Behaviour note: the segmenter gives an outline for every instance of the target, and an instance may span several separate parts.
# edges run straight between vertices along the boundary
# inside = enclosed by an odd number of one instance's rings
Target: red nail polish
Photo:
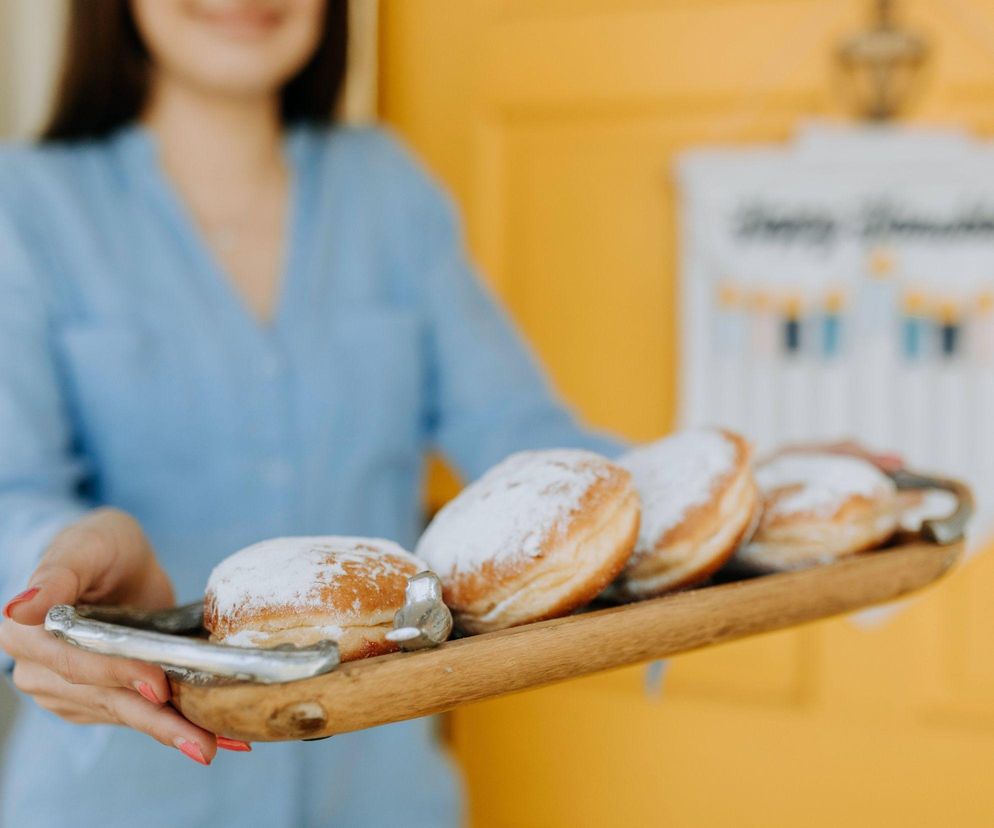
[[[250,744],[246,742],[221,736],[217,736],[217,746],[222,749],[240,752],[250,752],[252,749]]]
[[[162,703],[157,697],[153,689],[147,682],[137,681],[135,685],[136,690],[148,701],[154,704],[160,705]]]
[[[22,592],[12,598],[5,606],[3,610],[3,615],[7,618],[11,618],[11,611],[14,605],[28,601],[34,597],[40,590],[40,587],[33,587]]]
[[[185,740],[181,738],[177,738],[174,743],[178,749],[188,757],[202,765],[208,766],[209,762],[205,758],[200,748],[196,743]]]

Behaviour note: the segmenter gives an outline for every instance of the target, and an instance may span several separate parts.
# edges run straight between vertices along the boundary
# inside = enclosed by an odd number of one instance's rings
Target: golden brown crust
[[[768,569],[790,569],[821,563],[875,549],[887,542],[898,528],[898,511],[895,499],[890,497],[872,498],[853,496],[846,501],[832,518],[810,513],[764,516],[752,541],[740,551],[742,562],[757,564]]]
[[[453,612],[459,626],[468,632],[486,632],[566,615],[592,601],[615,579],[627,563],[637,538],[639,521],[639,502],[633,489],[619,499],[601,504],[600,520],[588,519],[589,513],[539,559],[513,579],[506,580],[491,592],[478,591],[476,602],[462,603]]]
[[[324,624],[320,623],[323,619],[318,618],[314,624],[281,629],[261,629],[250,630],[250,640],[244,640],[235,632],[232,639],[213,635],[210,640],[217,642],[268,649],[288,644],[298,648],[310,646],[324,640],[334,640],[338,646],[340,660],[344,662],[398,651],[398,646],[383,636],[393,628],[392,623],[374,626],[356,625],[342,626],[332,635]]]
[[[699,542],[713,533],[716,515],[720,512],[719,504],[736,484],[745,479],[749,480],[748,487],[754,491],[756,486],[751,481],[751,471],[749,466],[752,452],[751,446],[742,436],[720,428],[718,431],[735,447],[735,457],[732,467],[723,475],[714,481],[712,488],[713,496],[712,501],[690,507],[682,521],[655,541],[655,546],[658,551],[683,542]]]
[[[830,510],[777,508],[806,489],[804,484],[783,485],[767,492],[764,501],[764,513],[753,539],[741,549],[738,557],[746,565],[755,565],[765,569],[791,569],[825,562],[875,549],[887,542],[898,529],[901,502],[891,485],[882,486],[876,495],[855,494],[840,499]]]
[[[510,556],[501,560],[488,560],[477,569],[459,571],[446,579],[446,602],[451,607],[460,607],[474,604],[497,590],[503,590],[527,578],[529,573],[541,567],[551,551],[561,544],[571,535],[596,522],[601,510],[608,506],[624,489],[631,479],[627,472],[604,461],[604,465],[610,467],[608,476],[599,479],[587,490],[574,514],[565,533],[555,529],[543,538],[540,545],[541,551],[537,556]]]
[[[608,597],[628,600],[646,598],[694,585],[710,577],[728,561],[755,525],[760,507],[759,493],[750,471],[751,445],[743,438],[733,432],[718,430],[735,448],[735,457],[729,470],[715,479],[712,485],[712,497],[706,502],[690,507],[681,521],[656,538],[650,550],[639,550],[632,558],[622,575],[609,591]]]
[[[234,636],[234,643],[269,648],[285,644],[305,646],[330,638],[338,642],[342,661],[395,651],[397,647],[382,636],[392,628],[394,613],[404,605],[407,578],[424,569],[410,556],[404,557],[360,544],[350,548],[347,552],[334,548],[323,551],[317,563],[335,571],[335,576],[327,582],[316,581],[293,603],[260,604],[246,601],[225,614],[219,610],[215,592],[208,587],[205,597],[204,627],[211,633],[211,640],[223,643]],[[357,557],[356,550],[367,557]]]
[[[485,562],[472,570],[456,571],[443,578],[444,597],[461,629],[472,632],[483,632],[564,615],[589,602],[621,571],[631,554],[638,533],[639,503],[628,472],[602,458],[595,458],[604,471],[590,486],[564,526],[552,528],[541,540],[538,555],[513,555]]]

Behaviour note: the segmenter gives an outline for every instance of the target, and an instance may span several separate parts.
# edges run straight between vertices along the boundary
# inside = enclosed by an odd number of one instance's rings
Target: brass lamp
[[[925,39],[916,33],[900,27],[895,20],[893,0],[874,0],[871,26],[841,41],[836,54],[844,93],[853,108],[861,118],[873,121],[885,121],[893,119],[903,111],[919,87],[923,68],[930,50]]]

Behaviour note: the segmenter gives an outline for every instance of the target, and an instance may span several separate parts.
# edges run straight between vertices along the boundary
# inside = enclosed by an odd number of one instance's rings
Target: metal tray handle
[[[139,629],[82,617],[73,606],[55,605],[47,614],[44,628],[57,637],[85,650],[101,654],[135,659],[174,668],[185,678],[206,678],[196,674],[209,674],[210,679],[216,678],[263,683],[278,683],[312,677],[333,670],[339,663],[338,647],[333,641],[324,641],[306,648],[264,650],[215,644],[199,639]]]
[[[921,474],[902,469],[889,473],[891,478],[899,490],[926,490],[935,489],[949,492],[955,497],[957,505],[953,513],[943,518],[929,519],[923,522],[920,533],[925,540],[942,545],[952,544],[963,539],[967,525],[974,512],[975,505],[972,491],[965,484],[947,478]]]

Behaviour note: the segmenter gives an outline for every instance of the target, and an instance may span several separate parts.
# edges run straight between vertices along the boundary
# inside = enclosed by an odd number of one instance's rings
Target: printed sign
[[[954,131],[810,126],[788,146],[692,151],[681,158],[682,421],[686,424],[722,424],[752,437],[760,454],[782,443],[849,438],[904,455],[913,468],[959,477],[974,485],[980,509],[975,538],[992,528],[989,491],[994,490],[994,146]]]

